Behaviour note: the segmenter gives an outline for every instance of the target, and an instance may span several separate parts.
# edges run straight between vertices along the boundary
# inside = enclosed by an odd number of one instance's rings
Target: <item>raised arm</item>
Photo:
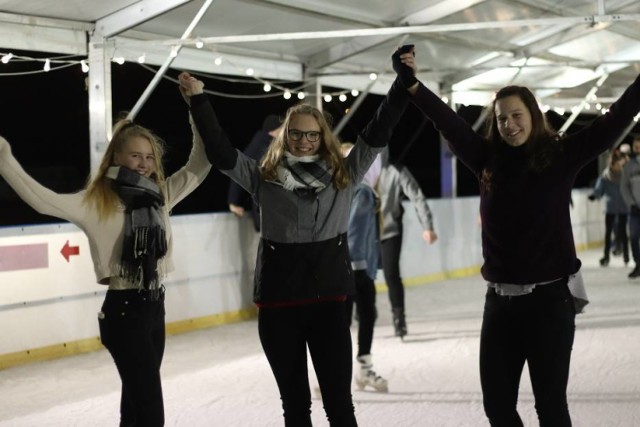
[[[393,83],[386,96],[379,106],[374,116],[367,125],[360,136],[369,145],[375,147],[382,147],[387,144],[397,123],[404,112],[410,100],[409,92],[407,91],[406,82],[401,81],[400,74]]]
[[[446,139],[452,152],[464,162],[475,174],[481,170],[484,159],[484,144],[482,139],[473,129],[470,125],[436,95],[419,81],[415,76],[417,69],[414,50],[404,47],[399,49],[393,57],[393,65],[400,79],[404,84],[408,92],[413,95],[412,102],[433,122],[435,127]]]
[[[180,90],[187,101],[190,105],[192,116],[199,134],[200,134],[204,143],[207,157],[212,165],[218,169],[223,170],[233,169],[236,163],[238,154],[235,148],[231,144],[219,123],[212,107],[207,97],[204,93],[204,84],[184,71],[179,77]]]
[[[71,194],[59,194],[45,187],[34,179],[25,171],[12,154],[10,145],[4,138],[0,136],[0,174],[18,195],[21,199],[39,213],[56,217],[72,222],[77,223],[81,217],[84,209],[81,203],[82,198],[79,193]]]
[[[208,160],[205,151],[202,139],[198,131],[192,117],[190,120],[193,136],[193,145],[188,160],[184,166],[167,178],[166,183],[166,189],[169,202],[171,209],[181,201],[201,184],[207,176],[211,168],[211,164]]]
[[[573,134],[567,136],[564,141],[565,149],[568,153],[568,158],[579,167],[583,166],[611,147],[620,137],[627,127],[631,124],[633,119],[640,111],[640,74],[635,80],[624,92],[617,101],[613,103],[607,112],[593,121],[590,125]]]

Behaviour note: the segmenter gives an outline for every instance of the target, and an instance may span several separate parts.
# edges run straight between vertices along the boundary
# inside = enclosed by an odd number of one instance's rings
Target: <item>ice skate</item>
[[[359,390],[365,390],[366,387],[372,388],[376,391],[381,392],[388,392],[388,384],[387,380],[376,374],[372,368],[371,355],[363,355],[356,358],[361,368],[356,372],[355,381]]]
[[[407,335],[407,327],[405,318],[404,309],[402,308],[393,308],[393,320],[395,335],[403,339],[404,336]]]

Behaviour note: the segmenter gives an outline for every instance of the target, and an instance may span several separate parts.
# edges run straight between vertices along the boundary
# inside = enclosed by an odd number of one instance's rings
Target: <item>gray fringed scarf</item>
[[[330,184],[332,179],[332,171],[325,160],[321,159],[318,155],[298,157],[294,156],[285,151],[285,155],[278,169],[278,179],[282,183],[284,188],[288,190],[302,189],[311,189],[317,192],[320,191]]]
[[[157,184],[152,180],[126,168],[114,166],[108,169],[106,177],[113,179],[113,188],[125,205],[125,221],[121,260],[119,268],[119,276],[138,285],[141,289],[150,290],[154,296],[159,295],[160,284],[157,270],[158,260],[165,256],[167,252],[167,244],[165,228],[161,208],[164,204],[164,199]]]

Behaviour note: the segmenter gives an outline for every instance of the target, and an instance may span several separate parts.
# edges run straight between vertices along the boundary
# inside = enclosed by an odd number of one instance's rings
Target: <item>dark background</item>
[[[15,156],[29,174],[55,192],[75,192],[83,187],[89,173],[89,137],[88,94],[85,87],[88,74],[83,73],[79,65],[49,72],[25,75],[11,74],[42,70],[42,62],[13,60],[6,64],[0,63],[0,76],[3,110],[0,132],[10,143]],[[252,79],[197,76],[205,82],[206,89],[233,95],[248,95],[256,98],[235,98],[210,95],[212,103],[222,125],[234,145],[242,150],[267,114],[274,113],[284,116],[287,108],[299,101],[295,96],[286,101],[282,96],[266,98],[261,85]],[[429,121],[414,107],[410,106],[395,130],[390,145],[391,159],[401,161],[412,171],[428,198],[440,198],[440,152],[439,135]],[[168,176],[185,163],[191,148],[191,137],[187,107],[180,95],[175,82],[163,78],[134,121],[152,130],[165,141],[167,148],[164,165]],[[112,100],[114,119],[132,108],[153,77],[154,72],[135,63],[114,64],[112,68]],[[226,197],[229,179],[214,169],[202,185],[172,211],[177,214],[227,211]],[[0,226],[56,222],[61,220],[38,214],[18,198],[10,187],[0,178]],[[369,94],[339,136],[344,141],[355,141],[357,135],[373,115],[383,97]],[[477,180],[462,164],[457,168],[458,196],[478,195]],[[335,97],[331,103],[323,102],[323,109],[332,115],[337,125],[355,99],[349,95],[347,102],[341,102]],[[591,186],[599,173],[594,162],[583,169],[576,182],[576,187]],[[468,123],[473,123],[481,112],[481,106],[462,106],[457,111]],[[569,128],[569,134],[589,123],[595,116],[583,115]],[[551,111],[547,117],[557,130],[567,118]],[[36,57],[43,54],[13,51],[14,55]],[[178,71],[169,69],[168,76],[177,78]],[[299,86],[300,81],[284,85],[293,88]]]

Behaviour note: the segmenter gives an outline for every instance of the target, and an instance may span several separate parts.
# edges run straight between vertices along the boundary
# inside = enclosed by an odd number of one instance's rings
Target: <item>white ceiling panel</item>
[[[433,86],[460,92],[456,98],[471,100],[484,99],[500,87],[512,81],[530,86],[553,101],[583,97],[604,68],[611,74],[601,89],[602,93],[617,93],[640,72],[640,0],[409,0],[401,2],[381,0],[215,0],[194,30],[175,63],[213,72],[246,75],[246,68],[253,68],[257,78],[285,80],[296,77],[310,81],[317,77],[326,84],[347,89],[369,87],[369,74],[390,72],[389,55],[398,43],[409,42],[416,45],[421,77]],[[135,7],[149,8],[150,1],[174,4],[176,0],[62,0],[0,1],[0,55],[18,49],[86,54],[86,35],[95,23],[126,8],[133,13],[118,15],[136,24]],[[164,55],[180,38],[205,0],[192,0],[103,41],[131,61],[146,53],[150,64],[162,64]],[[195,40],[229,36],[255,36],[250,40],[230,42],[221,40],[204,45],[199,53],[193,47]],[[227,66],[212,68],[206,61],[227,55]],[[384,92],[389,81],[385,76],[371,88],[374,93]],[[50,26],[68,29],[56,36],[39,28]],[[264,40],[264,35],[279,35],[277,40]],[[517,60],[523,61],[523,68],[513,68]],[[117,22],[125,28],[128,22]]]

